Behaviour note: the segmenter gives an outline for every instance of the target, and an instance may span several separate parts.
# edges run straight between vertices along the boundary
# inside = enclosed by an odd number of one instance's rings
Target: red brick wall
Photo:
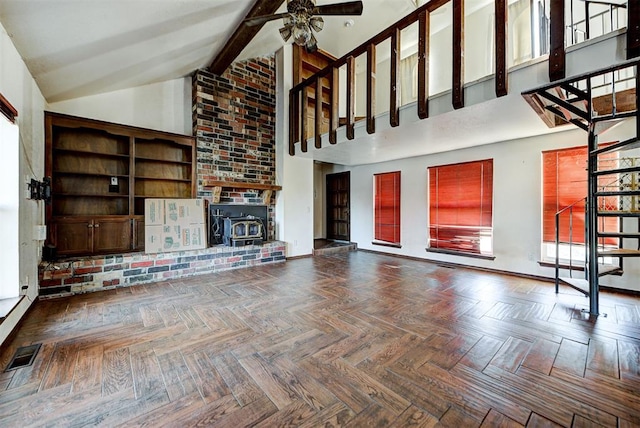
[[[271,56],[232,64],[221,77],[202,70],[197,71],[193,77],[193,121],[198,150],[198,196],[209,199],[212,192],[201,185],[205,180],[217,180],[275,184],[275,121],[276,87],[275,58]],[[253,193],[234,189],[223,189],[221,202],[239,202],[238,198],[251,198],[245,203],[259,203]]]
[[[227,270],[285,261],[285,251],[284,242],[272,241],[261,246],[233,247],[216,246],[205,249],[182,252],[153,254],[133,253],[118,255],[97,256],[80,260],[63,260],[51,263],[40,263],[39,272],[40,297],[52,296],[102,290],[161,281],[188,276],[211,273]]]
[[[276,81],[275,56],[261,58],[233,63],[221,77],[204,70],[197,70],[192,79],[194,137],[197,142],[197,160],[198,196],[212,202],[212,190],[203,186],[205,181],[236,181],[246,183],[275,184],[275,135]],[[238,204],[264,204],[261,191],[247,189],[223,188],[219,202]],[[268,239],[274,239],[275,209],[273,195],[269,204],[269,216],[267,228]]]

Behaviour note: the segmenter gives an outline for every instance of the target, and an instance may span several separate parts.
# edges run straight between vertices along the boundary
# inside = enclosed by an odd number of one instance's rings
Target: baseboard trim
[[[302,255],[296,256],[286,257],[286,260],[293,260],[309,258],[313,257],[313,254],[305,254],[307,255]]]
[[[39,297],[37,295],[28,307],[28,308],[12,330],[7,336],[4,341],[0,345],[0,355],[4,355],[5,349],[15,338],[22,325],[29,314],[33,309],[39,301]],[[7,316],[24,300],[22,299],[28,299],[27,295],[22,295],[19,303],[11,310]],[[4,368],[0,367],[0,371],[4,370]],[[4,320],[3,318],[0,322],[0,325]]]
[[[364,249],[356,250],[376,254],[383,254],[389,256],[430,263],[441,266],[466,269],[486,272],[507,275],[521,278],[539,280],[545,282],[555,283],[555,279],[551,277],[546,277],[532,274],[528,274],[502,270],[498,269],[473,266],[450,262],[445,262],[424,258],[396,254],[379,251]],[[623,289],[601,285],[599,290],[629,296],[640,297],[640,291]]]

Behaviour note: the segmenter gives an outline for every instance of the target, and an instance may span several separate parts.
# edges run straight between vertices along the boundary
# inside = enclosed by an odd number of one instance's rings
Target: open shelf
[[[62,148],[53,147],[53,151],[63,153],[68,153],[72,154],[76,156],[84,156],[82,155],[93,157],[104,157],[123,158],[128,159],[130,155],[126,154],[110,153],[96,152],[85,150]]]
[[[148,197],[159,198],[195,198],[195,141],[193,137],[121,125],[47,112],[45,116],[46,153],[45,158],[45,175],[52,178],[52,203],[45,208],[49,234],[47,243],[57,246],[59,255],[92,255],[118,251],[131,251],[144,249],[144,220],[144,199]],[[105,244],[107,230],[115,243]],[[110,217],[106,224],[105,217]]]

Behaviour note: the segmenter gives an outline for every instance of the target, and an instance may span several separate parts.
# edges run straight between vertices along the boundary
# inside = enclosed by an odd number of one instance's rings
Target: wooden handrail
[[[355,138],[355,58],[366,54],[366,131],[371,134],[376,130],[375,116],[376,112],[375,82],[376,76],[376,46],[388,40],[391,47],[389,101],[389,120],[392,127],[400,126],[400,96],[399,92],[400,42],[401,30],[418,22],[417,111],[419,119],[429,118],[429,47],[430,13],[447,4],[452,3],[453,46],[451,95],[453,108],[464,108],[464,0],[432,0],[425,4],[341,57],[334,60],[311,76],[293,86],[290,92],[290,105],[289,154],[295,155],[295,146],[299,141],[301,152],[307,152],[307,139],[313,135],[315,148],[322,148],[322,133],[328,131],[330,144],[337,144],[337,128],[343,124],[346,126],[346,137],[349,141]],[[564,79],[566,72],[566,50],[564,38],[565,26],[565,0],[550,0],[550,30],[549,81]],[[500,97],[508,94],[508,67],[507,62],[508,30],[508,6],[506,0],[494,0],[495,8],[495,95]],[[640,55],[640,2],[630,2],[628,7],[627,54],[629,58]],[[346,70],[346,115],[343,122],[339,118],[339,69],[344,66]],[[328,95],[329,102],[323,110],[322,92]],[[315,126],[311,127],[313,133],[309,133],[309,113],[313,119]],[[324,112],[328,115],[328,127],[322,123]],[[309,109],[309,102],[315,103],[315,109]],[[314,98],[309,98],[309,91],[316,94]]]

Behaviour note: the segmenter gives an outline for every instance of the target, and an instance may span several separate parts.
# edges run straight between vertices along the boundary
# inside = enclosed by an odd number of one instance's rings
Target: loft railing
[[[627,2],[620,0],[571,0],[569,6],[569,21],[566,26],[567,32],[567,45],[573,45],[607,33],[625,27],[627,23],[626,16]]]
[[[315,148],[322,148],[322,134],[328,133],[329,144],[337,144],[337,129],[344,126],[347,140],[355,139],[356,105],[356,58],[364,56],[364,97],[366,130],[370,135],[376,132],[376,51],[379,44],[388,42],[390,47],[389,94],[389,125],[395,127],[400,125],[400,72],[402,31],[412,25],[417,24],[417,53],[417,61],[415,77],[417,115],[421,119],[429,118],[429,61],[431,16],[440,8],[451,5],[452,50],[451,69],[451,101],[454,109],[464,108],[464,60],[465,0],[432,0],[292,88],[289,95],[289,154],[295,155],[298,142],[303,153],[308,150],[308,138],[312,136]],[[545,46],[532,49],[532,54],[549,53],[549,80],[554,81],[565,78],[567,6],[579,0],[540,0],[532,3],[537,7],[530,7],[532,15],[534,10],[541,27],[536,30],[537,43]],[[508,40],[509,6],[507,0],[494,0],[493,69],[496,98],[508,94]],[[640,2],[633,1],[627,4],[627,25],[627,58],[640,57]],[[569,13],[570,30],[574,32],[576,25],[573,14]],[[599,2],[593,0],[586,7],[587,14]],[[487,36],[484,32],[477,37]]]

